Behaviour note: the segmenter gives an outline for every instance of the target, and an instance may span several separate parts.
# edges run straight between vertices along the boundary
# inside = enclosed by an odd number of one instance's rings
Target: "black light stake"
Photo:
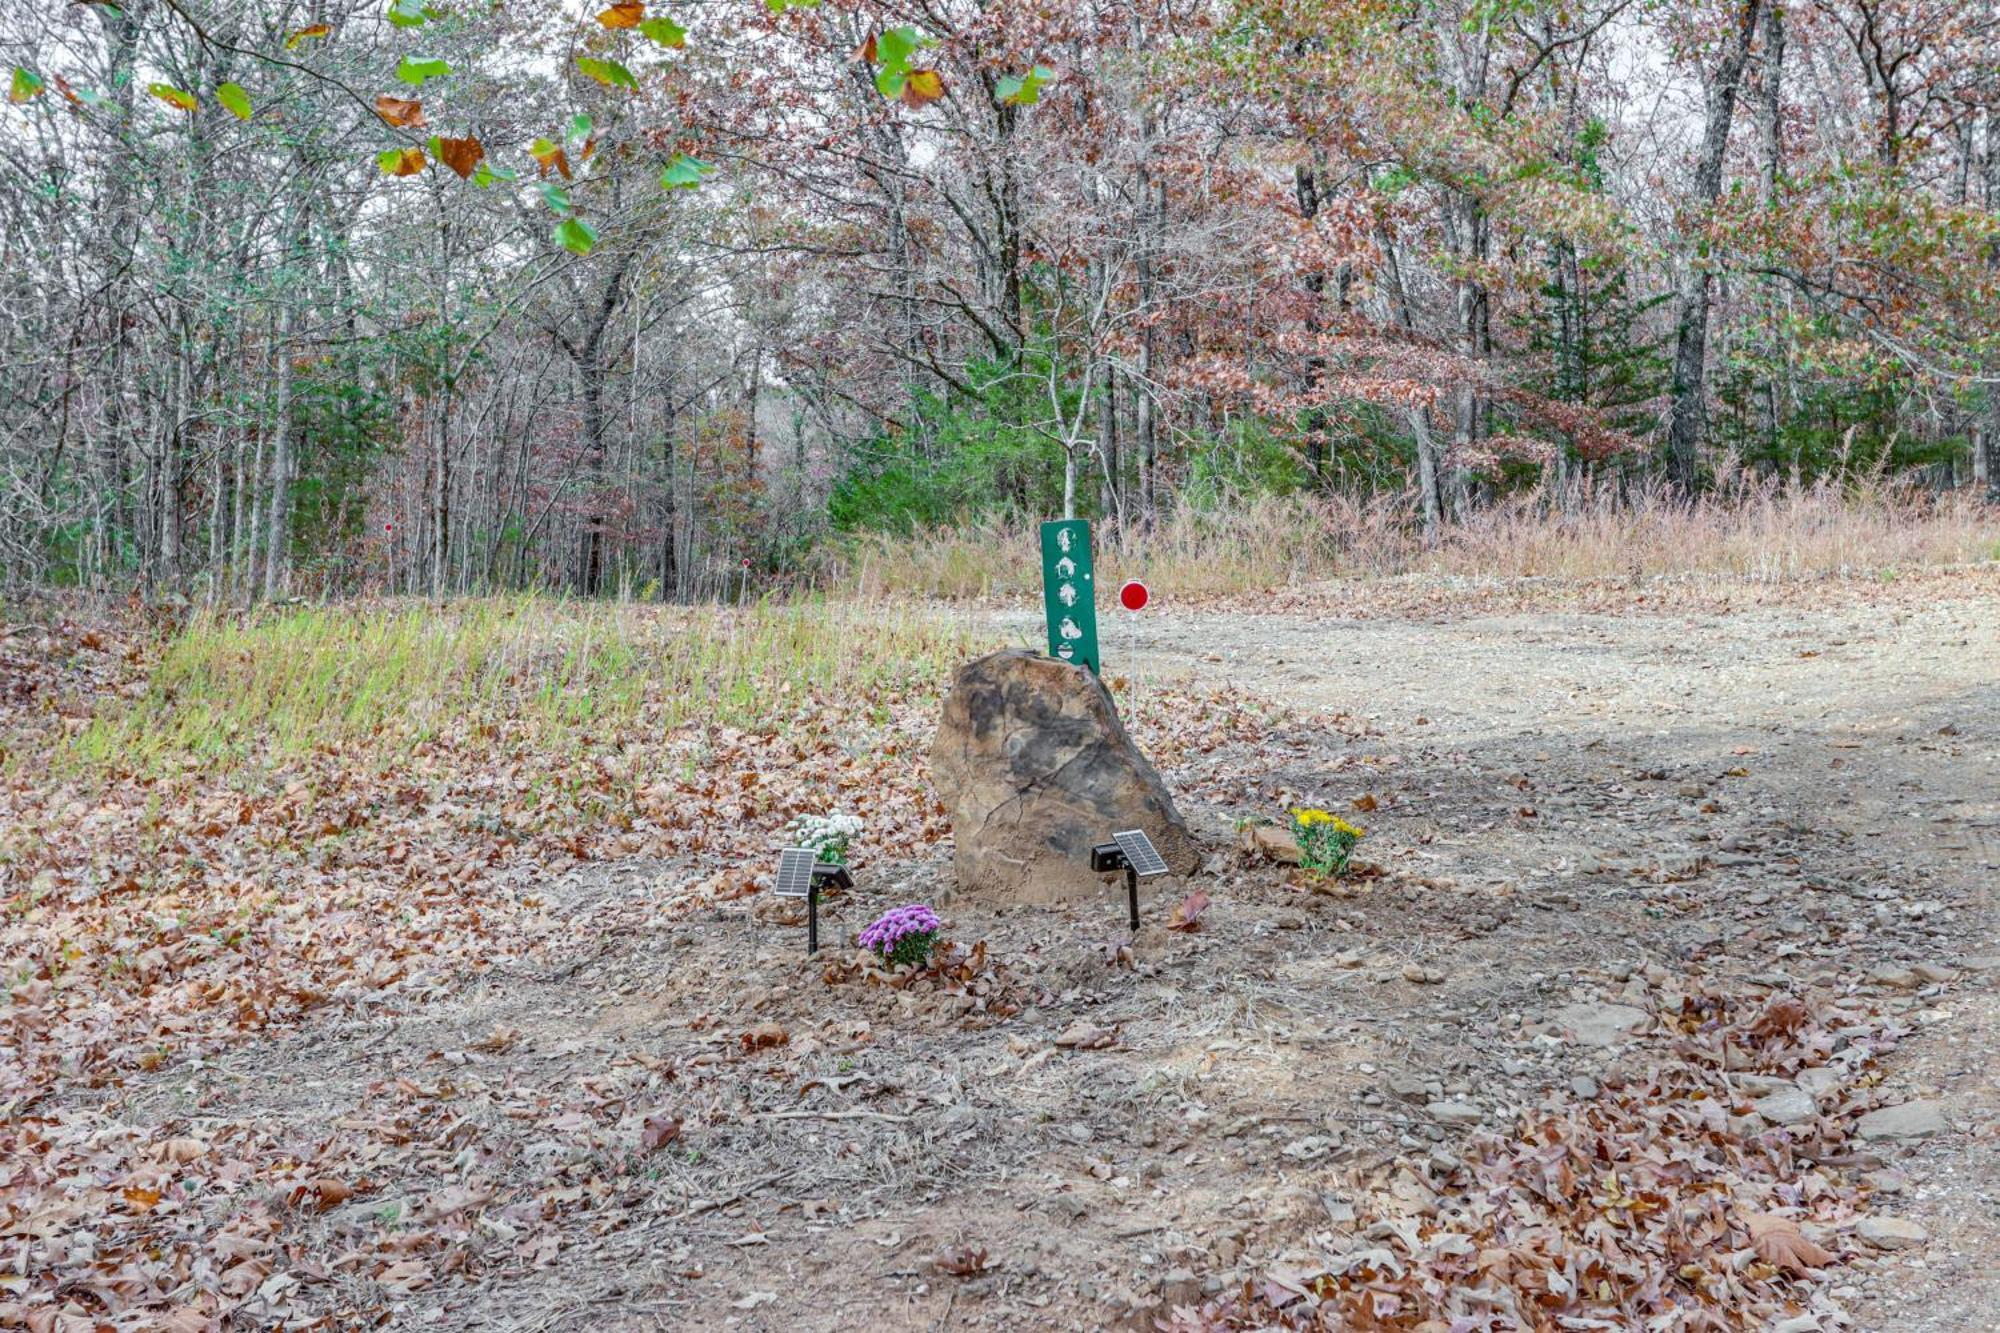
[[[1092,849],[1091,868],[1098,873],[1125,870],[1128,893],[1130,928],[1136,932],[1139,927],[1138,885],[1142,878],[1152,878],[1169,874],[1168,867],[1144,831],[1129,830],[1115,833],[1112,842],[1094,845]]]
[[[816,954],[818,947],[818,904],[821,888],[829,882],[842,889],[852,888],[852,879],[845,864],[819,862],[815,850],[808,848],[787,848],[782,850],[774,892],[778,896],[806,898],[808,907],[808,955]]]

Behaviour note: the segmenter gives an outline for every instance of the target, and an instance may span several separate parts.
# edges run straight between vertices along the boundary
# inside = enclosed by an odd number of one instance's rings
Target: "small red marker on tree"
[[[1149,591],[1141,581],[1129,580],[1122,585],[1119,591],[1119,599],[1122,606],[1129,611],[1137,611],[1143,609],[1149,602]]]

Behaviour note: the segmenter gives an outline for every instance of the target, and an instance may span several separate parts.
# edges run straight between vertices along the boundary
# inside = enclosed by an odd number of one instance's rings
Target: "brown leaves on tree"
[[[538,165],[538,175],[545,178],[551,170],[556,170],[564,180],[572,179],[571,168],[564,149],[559,145],[547,140],[539,140],[530,150]]]
[[[461,179],[469,178],[486,156],[483,144],[475,137],[452,138],[440,136],[436,145],[439,159]]]
[[[426,165],[427,159],[422,149],[415,147],[408,147],[398,150],[393,150],[393,155],[384,159],[384,170],[389,174],[396,177],[407,177],[421,172]]]
[[[642,0],[620,0],[597,14],[597,21],[606,29],[635,29],[643,21],[645,14],[645,5]]]
[[[374,105],[378,115],[389,126],[397,128],[426,128],[426,123],[421,100],[401,98],[387,93],[377,96]]]

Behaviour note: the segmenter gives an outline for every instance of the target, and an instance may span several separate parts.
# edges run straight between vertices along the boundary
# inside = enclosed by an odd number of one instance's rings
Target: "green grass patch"
[[[684,727],[712,724],[766,732],[803,724],[843,705],[862,712],[881,699],[940,692],[954,668],[986,647],[946,619],[911,609],[811,602],[689,609],[519,599],[466,601],[440,609],[419,605],[345,605],[197,619],[169,641],[142,697],[108,706],[67,743],[58,764],[149,773],[189,767],[285,762],[326,746],[392,755],[432,744],[593,748],[659,740]]]

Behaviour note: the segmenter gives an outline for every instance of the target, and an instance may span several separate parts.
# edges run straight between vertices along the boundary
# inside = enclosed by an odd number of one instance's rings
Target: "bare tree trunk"
[[[273,601],[286,595],[290,584],[290,531],[292,448],[292,339],[294,312],[290,293],[281,293],[276,338],[272,349],[275,357],[275,399],[271,432],[273,443],[264,578],[264,598]],[[288,244],[286,260],[290,260],[291,248]]]
[[[1440,488],[1440,466],[1439,449],[1429,423],[1427,406],[1419,405],[1410,408],[1408,414],[1417,448],[1418,484],[1426,541],[1434,541],[1439,534],[1443,510]]]
[[[1705,428],[1706,343],[1711,273],[1699,241],[1686,258],[1686,270],[1680,282],[1668,441],[1668,472],[1671,482],[1689,493],[1698,483],[1700,450]],[[1743,0],[1729,43],[1709,83],[1706,97],[1705,128],[1692,189],[1691,226],[1705,227],[1720,193],[1733,111],[1760,14],[1761,0]]]

